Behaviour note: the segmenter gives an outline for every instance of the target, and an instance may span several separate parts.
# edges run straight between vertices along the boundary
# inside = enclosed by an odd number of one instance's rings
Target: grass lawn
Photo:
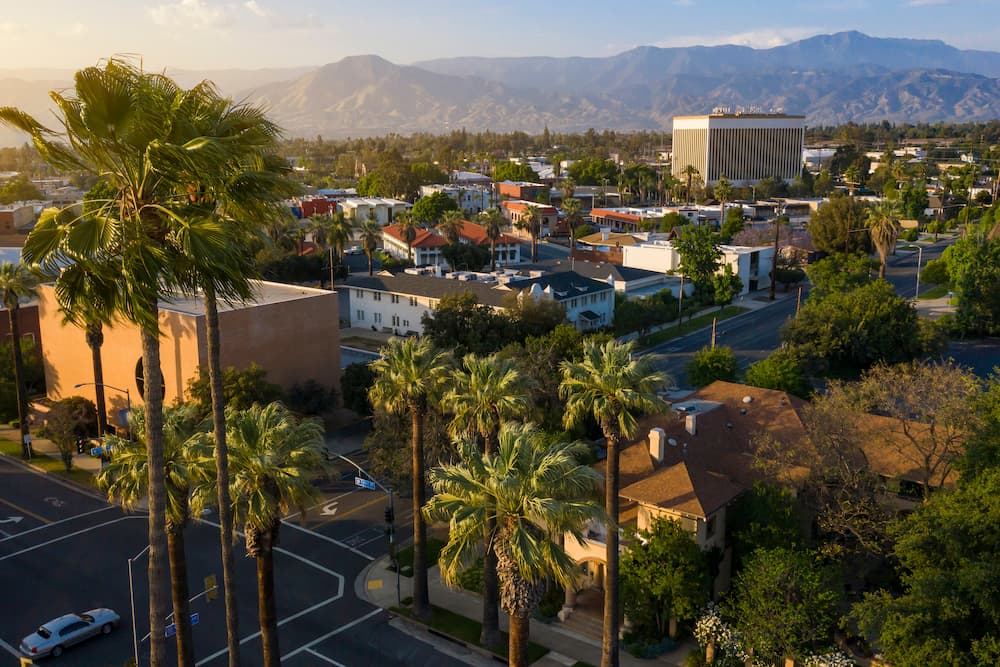
[[[47,472],[90,488],[98,489],[94,475],[87,471],[75,468],[67,473],[61,460],[36,452],[31,462],[35,466]],[[18,443],[7,440],[0,440],[0,453],[17,458],[21,457],[21,447]]]
[[[412,545],[400,550],[397,554],[397,559],[401,568],[401,574],[408,576],[412,576],[413,552],[413,547]],[[427,537],[427,562],[430,567],[437,562],[440,552],[445,543],[442,541],[433,537]]]
[[[714,317],[721,321],[748,311],[747,308],[736,306],[728,306],[720,311],[715,311],[686,321],[682,324],[673,326],[643,337],[639,339],[639,346],[647,347],[681,336],[710,325]]]
[[[481,623],[444,609],[431,605],[432,615],[426,626],[471,645],[483,648],[479,641],[481,630]],[[529,641],[528,648],[528,656],[529,664],[538,660],[549,652],[548,648]],[[501,631],[501,644],[495,652],[506,659],[508,655],[508,633]],[[394,612],[415,620],[410,608],[392,607]]]
[[[947,285],[938,285],[927,290],[918,297],[921,300],[944,298],[950,290]]]

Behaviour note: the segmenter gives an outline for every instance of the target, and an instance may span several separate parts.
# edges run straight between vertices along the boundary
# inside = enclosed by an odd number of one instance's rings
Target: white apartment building
[[[404,201],[390,198],[364,197],[348,197],[337,202],[338,208],[343,211],[346,217],[361,223],[368,219],[370,211],[374,210],[376,220],[380,226],[392,223],[396,215],[409,209],[411,205]]]
[[[743,284],[742,294],[760,289],[769,284],[774,251],[772,246],[751,247],[720,245],[723,254],[721,269],[728,264],[735,275],[739,276]],[[623,266],[661,272],[680,272],[680,256],[672,242],[667,240],[653,240],[643,243],[622,247]]]
[[[775,177],[789,182],[801,173],[805,132],[805,117],[780,114],[713,113],[701,116],[678,116],[673,119],[673,151],[672,176],[684,180],[684,170],[687,165],[695,166],[707,186],[717,183],[721,176],[725,176],[733,185],[741,187],[753,185],[763,178]]]
[[[512,271],[492,273],[454,272],[441,276],[435,275],[435,269],[414,269],[394,274],[384,271],[372,276],[353,275],[343,282],[340,291],[349,298],[350,325],[400,335],[423,335],[422,317],[430,315],[443,297],[471,292],[478,302],[496,309],[503,309],[506,298],[517,293],[520,298],[553,299],[565,308],[567,321],[581,330],[592,330],[612,325],[614,315],[614,286],[590,279],[571,271],[531,277],[519,275]]]
[[[494,208],[499,204],[499,199],[490,186],[484,185],[433,184],[429,185],[421,185],[419,189],[421,198],[439,192],[443,192],[454,200],[464,215],[470,218],[490,208]]]

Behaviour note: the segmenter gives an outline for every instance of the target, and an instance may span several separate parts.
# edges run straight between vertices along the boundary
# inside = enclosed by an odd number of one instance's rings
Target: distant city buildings
[[[715,113],[701,116],[680,116],[673,119],[673,151],[672,176],[682,180],[686,179],[685,168],[690,165],[697,169],[705,185],[715,185],[723,175],[736,187],[752,186],[764,178],[774,177],[789,182],[801,173],[805,135],[805,117],[780,114],[747,114]]]

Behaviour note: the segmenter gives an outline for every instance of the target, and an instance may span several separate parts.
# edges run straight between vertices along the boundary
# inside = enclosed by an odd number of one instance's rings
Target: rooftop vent
[[[748,395],[747,395],[742,398],[742,402],[745,404],[749,404],[753,402],[753,397]]]

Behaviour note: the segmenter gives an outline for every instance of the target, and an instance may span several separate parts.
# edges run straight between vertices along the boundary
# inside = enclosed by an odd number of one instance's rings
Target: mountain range
[[[673,115],[706,113],[719,106],[770,109],[805,115],[810,126],[853,122],[949,122],[982,121],[1000,118],[1000,52],[960,50],[941,41],[871,37],[855,31],[813,37],[767,50],[735,46],[660,48],[645,45],[610,57],[447,58],[399,66],[375,55],[353,56],[320,67],[260,70],[167,71],[185,86],[207,77],[236,98],[265,104],[289,135],[339,137],[421,132],[446,132],[454,129],[540,132],[545,126],[557,131],[670,129]],[[0,69],[0,105],[12,104],[36,113],[47,108],[47,90],[69,86],[72,73],[47,70],[23,73]],[[0,129],[0,145],[14,143]]]

